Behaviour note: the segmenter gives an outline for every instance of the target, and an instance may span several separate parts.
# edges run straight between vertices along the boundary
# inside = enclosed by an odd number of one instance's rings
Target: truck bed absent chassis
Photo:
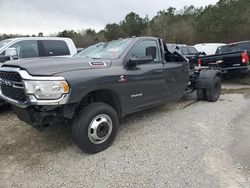
[[[60,58],[22,62],[22,61],[7,62],[0,69],[0,97],[12,104],[15,111],[20,119],[38,129],[43,129],[48,126],[65,121],[72,124],[72,131],[73,137],[78,147],[87,152],[94,153],[104,150],[113,142],[116,136],[120,120],[129,114],[177,100],[181,98],[186,92],[193,92],[197,90],[197,96],[199,100],[206,100],[212,102],[217,101],[220,95],[221,87],[220,72],[216,70],[190,70],[188,60],[176,52],[170,53],[162,39],[151,37],[137,37],[128,39],[120,39],[106,44],[91,57],[79,58]],[[108,55],[100,58],[104,54]]]

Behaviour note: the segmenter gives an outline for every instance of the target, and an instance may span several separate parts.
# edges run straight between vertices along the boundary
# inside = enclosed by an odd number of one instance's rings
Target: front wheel
[[[96,153],[106,149],[112,144],[117,134],[118,130],[118,116],[116,112],[112,107],[105,103],[100,102],[96,102],[89,105],[82,109],[78,114],[73,124],[72,130],[73,138],[77,146],[82,150],[88,153]]]

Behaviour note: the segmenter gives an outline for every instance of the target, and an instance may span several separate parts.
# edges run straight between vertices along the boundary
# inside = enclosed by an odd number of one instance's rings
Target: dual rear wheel
[[[212,82],[210,86],[211,87],[207,89],[199,88],[197,90],[197,96],[198,100],[206,100],[210,102],[215,102],[219,99],[221,91],[221,81],[220,77],[216,76],[214,80]]]

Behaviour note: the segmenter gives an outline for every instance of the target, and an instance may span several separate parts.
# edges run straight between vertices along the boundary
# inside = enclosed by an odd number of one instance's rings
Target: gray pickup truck
[[[220,95],[221,85],[220,72],[213,70],[190,70],[188,60],[176,52],[170,53],[162,39],[151,37],[135,37],[133,38],[121,39],[105,43],[102,47],[87,56],[78,55],[78,57],[37,60],[18,60],[10,62],[6,62],[0,69],[0,97],[13,105],[13,109],[21,120],[39,129],[64,121],[72,124],[72,134],[76,144],[81,149],[89,153],[95,153],[103,150],[110,146],[116,137],[120,120],[129,114],[177,100],[181,98],[185,93],[190,92],[197,91],[198,100],[207,100],[213,102],[217,101]]]

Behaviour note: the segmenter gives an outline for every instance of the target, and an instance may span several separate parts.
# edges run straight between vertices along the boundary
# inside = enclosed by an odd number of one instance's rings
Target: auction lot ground
[[[71,134],[68,128],[61,125],[56,126],[43,132],[39,132],[24,123],[19,121],[10,109],[0,109],[0,187],[103,187],[250,187],[250,118],[249,114],[250,108],[250,90],[238,88],[233,85],[224,85],[225,90],[218,103],[197,102],[193,96],[189,96],[179,102],[146,111],[127,117],[123,122],[117,138],[113,145],[103,152],[93,155],[89,155],[82,152],[75,146],[71,138]]]

